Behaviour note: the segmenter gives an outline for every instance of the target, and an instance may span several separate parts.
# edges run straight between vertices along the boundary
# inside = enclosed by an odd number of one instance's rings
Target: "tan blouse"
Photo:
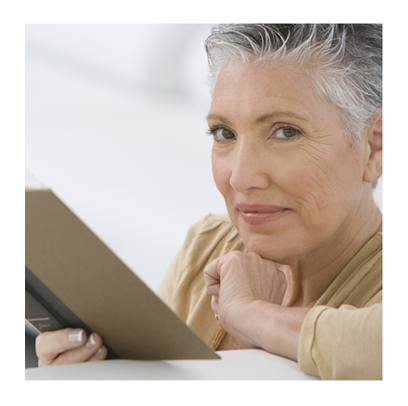
[[[382,379],[382,233],[378,233],[367,242],[336,278],[306,317],[301,329],[298,350],[298,360],[300,369],[306,373],[326,379]],[[237,231],[227,215],[218,216],[210,214],[190,228],[184,244],[167,272],[159,289],[159,296],[181,318],[215,351],[226,334],[219,321],[215,319],[211,306],[211,297],[205,289],[203,270],[209,262],[233,250],[247,252]]]

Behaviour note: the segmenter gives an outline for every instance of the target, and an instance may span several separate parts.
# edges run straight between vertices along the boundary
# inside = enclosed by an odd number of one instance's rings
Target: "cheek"
[[[334,164],[326,157],[319,156],[317,157],[311,157],[306,155],[302,160],[299,160],[299,169],[298,174],[293,182],[294,190],[298,190],[301,198],[313,205],[319,205],[319,201],[323,204],[326,200],[331,200],[336,191],[335,173]]]
[[[213,178],[216,185],[218,189],[225,199],[227,197],[229,189],[230,169],[229,171],[228,161],[217,156],[217,155],[213,150],[212,157],[212,168]]]
[[[287,169],[286,176],[286,183],[288,193],[293,196],[299,206],[300,211],[305,213],[312,221],[316,221],[317,214],[323,221],[327,221],[331,217],[336,216],[348,206],[353,205],[353,201],[358,193],[358,161],[346,151],[334,151],[333,150],[316,152],[302,151],[293,167]]]
[[[276,203],[288,204],[294,210],[304,218],[314,218],[321,213],[324,207],[330,206],[330,202],[334,197],[335,191],[334,172],[335,164],[330,157],[320,151],[310,148],[302,147],[285,154],[272,154],[270,162],[273,162],[273,166],[270,171],[270,177],[273,183],[271,190],[275,189],[276,193],[281,195],[283,200]]]

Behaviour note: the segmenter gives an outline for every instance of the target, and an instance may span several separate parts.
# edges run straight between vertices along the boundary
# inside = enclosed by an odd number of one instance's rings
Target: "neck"
[[[284,300],[283,305],[291,307],[312,307],[347,264],[365,244],[368,240],[376,234],[380,230],[382,222],[382,214],[376,205],[373,202],[369,209],[364,211],[365,215],[359,217],[358,221],[353,221],[347,226],[342,229],[322,246],[306,257],[290,265],[278,265],[279,269],[285,273],[287,281],[287,289]]]

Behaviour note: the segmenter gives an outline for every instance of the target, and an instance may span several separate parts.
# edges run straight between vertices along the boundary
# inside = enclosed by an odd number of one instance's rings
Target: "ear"
[[[367,160],[364,172],[364,176],[363,179],[365,182],[372,183],[378,179],[382,176],[382,107],[374,117],[372,122],[366,133],[366,154]]]

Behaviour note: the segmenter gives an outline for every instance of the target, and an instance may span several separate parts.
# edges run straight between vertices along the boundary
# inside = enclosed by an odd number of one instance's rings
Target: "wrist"
[[[245,300],[235,304],[233,309],[223,309],[224,311],[220,312],[220,320],[226,331],[230,334],[241,344],[248,348],[262,348],[261,339],[263,330],[262,326],[263,322],[262,317],[263,312],[262,311],[263,301],[259,300]]]
[[[241,311],[240,322],[241,330],[247,338],[247,344],[254,348],[261,348],[271,353],[297,361],[297,353],[299,338],[301,327],[306,316],[310,309],[308,308],[296,308],[286,307],[261,300],[254,300],[247,303]]]
[[[263,307],[264,315],[264,322],[261,340],[262,346],[266,351],[297,361],[297,356],[300,332],[304,320],[310,309],[298,307],[286,307],[270,303],[266,303]]]

